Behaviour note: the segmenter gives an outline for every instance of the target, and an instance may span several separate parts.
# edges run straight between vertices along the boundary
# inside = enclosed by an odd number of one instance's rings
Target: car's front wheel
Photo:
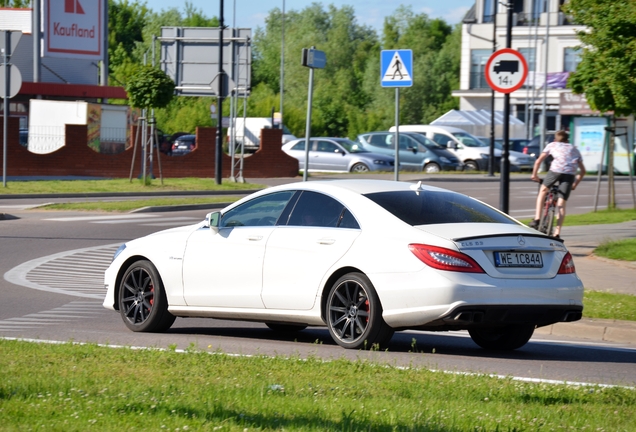
[[[136,332],[161,332],[167,330],[177,318],[168,311],[168,304],[162,281],[154,265],[146,260],[140,260],[131,264],[126,271],[120,283],[118,301],[120,313],[124,322],[129,329]]]
[[[466,161],[465,162],[465,170],[468,171],[475,171],[479,170],[479,167],[476,161],[470,160]]]
[[[350,171],[350,172],[354,173],[358,173],[369,172],[370,170],[368,166],[363,163],[357,163],[353,165]]]
[[[440,171],[440,167],[437,163],[431,162],[424,166],[424,171],[427,173],[439,173]]]
[[[336,281],[329,293],[326,305],[327,325],[330,333],[335,342],[344,348],[353,349],[370,349],[376,347],[381,347],[389,341],[395,331],[385,323],[382,317],[382,307],[376,292],[371,282],[363,273],[349,273]]]
[[[492,350],[514,350],[523,346],[529,341],[533,334],[535,326],[531,324],[521,324],[519,325],[512,325],[502,328],[476,328],[468,330],[469,334],[474,342],[482,348]]]

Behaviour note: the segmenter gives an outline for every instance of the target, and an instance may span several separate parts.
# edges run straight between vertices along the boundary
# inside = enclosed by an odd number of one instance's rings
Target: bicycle
[[[558,196],[558,186],[555,182],[551,187],[549,191],[547,192],[542,209],[537,230],[549,236],[552,236],[554,227]],[[541,179],[540,186],[543,182]]]

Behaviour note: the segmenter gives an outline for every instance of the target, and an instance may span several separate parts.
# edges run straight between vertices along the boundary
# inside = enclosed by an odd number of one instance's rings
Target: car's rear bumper
[[[539,327],[561,322],[570,322],[580,320],[582,316],[583,306],[567,305],[484,305],[464,305],[455,307],[441,318],[416,328],[424,330],[455,330],[484,327],[497,327],[521,324],[531,324]]]

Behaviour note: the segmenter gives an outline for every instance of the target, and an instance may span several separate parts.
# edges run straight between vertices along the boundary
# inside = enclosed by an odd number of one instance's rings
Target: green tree
[[[442,20],[429,18],[426,14],[415,14],[409,7],[399,7],[394,14],[385,18],[382,37],[382,49],[411,49],[413,53],[413,87],[400,89],[400,124],[426,124],[448,111],[458,107],[458,100],[451,95],[452,90],[459,88],[459,77],[461,30],[460,26],[452,28]],[[395,89],[380,88],[379,68],[379,55],[370,59],[364,81],[364,86],[366,93],[374,96],[357,126],[367,130],[386,129],[395,124]],[[358,129],[358,133],[365,131]]]
[[[133,51],[137,43],[141,43],[143,30],[146,24],[149,11],[145,5],[136,2],[131,4],[128,0],[115,0],[108,2],[108,9],[109,29],[108,33],[109,43],[109,55],[112,59],[111,63],[116,67],[123,62],[131,59]]]
[[[142,66],[131,76],[127,84],[126,89],[131,105],[137,108],[162,108],[168,105],[173,98],[175,85],[174,83],[164,72],[157,68],[149,66]]]
[[[357,24],[354,11],[350,6],[339,8],[330,5],[326,10],[319,4],[315,3],[300,11],[288,11],[285,15],[285,123],[295,135],[304,135],[305,124],[304,120],[307,100],[308,69],[300,65],[299,58],[302,49],[313,46],[326,52],[327,62],[325,69],[315,71],[312,134],[345,136],[349,133],[350,113],[362,110],[370,98],[364,92],[361,85],[368,58],[378,49],[377,36],[371,28]],[[282,14],[279,9],[274,9],[265,20],[265,29],[256,29],[253,47],[253,97],[259,92],[267,91],[274,106],[259,106],[263,111],[255,111],[253,106],[248,116],[268,116],[272,107],[279,108],[280,77],[281,22]],[[258,95],[260,100],[266,99]]]
[[[31,1],[29,0],[0,0],[0,7],[13,8],[31,8]]]
[[[613,181],[613,154],[615,126],[615,116],[622,116],[636,113],[636,80],[634,74],[636,67],[636,0],[629,0],[618,2],[610,0],[572,0],[564,6],[564,10],[576,23],[586,26],[586,29],[577,33],[583,45],[581,61],[568,81],[568,86],[576,93],[585,95],[591,107],[601,112],[613,112],[613,131],[610,137],[608,170],[610,189],[608,207],[615,208],[615,195]]]
[[[628,115],[636,112],[636,80],[633,73],[636,68],[636,0],[628,0],[620,2],[609,0],[572,0],[564,6],[565,12],[572,16],[575,23],[587,26],[586,30],[578,32],[578,36],[583,44],[581,61],[576,70],[570,77],[568,85],[575,93],[585,93],[587,99],[592,107],[602,112],[612,111],[619,116]]]

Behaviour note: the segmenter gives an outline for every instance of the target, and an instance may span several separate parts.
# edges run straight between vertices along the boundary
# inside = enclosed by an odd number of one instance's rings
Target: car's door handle
[[[246,238],[250,241],[259,241],[263,239],[263,236],[256,235],[254,236],[249,236]]]
[[[334,244],[336,240],[335,239],[327,238],[322,238],[324,239],[319,239],[318,242],[319,244],[328,245]]]

